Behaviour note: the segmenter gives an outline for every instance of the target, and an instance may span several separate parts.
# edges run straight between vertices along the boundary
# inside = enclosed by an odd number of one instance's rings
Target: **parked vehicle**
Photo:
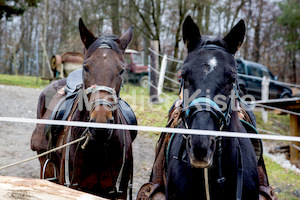
[[[131,49],[127,49],[125,52],[125,58],[126,66],[127,78],[130,82],[137,83],[141,86],[145,88],[147,88],[149,84],[148,83],[148,66],[144,64],[143,63],[143,57],[141,53],[137,51]]]
[[[275,81],[279,78],[276,76],[274,76],[268,68],[258,63],[253,62],[242,59],[237,59],[238,69],[238,73],[241,74],[259,77],[261,78],[265,76],[270,78],[270,80],[275,80]],[[246,77],[238,76],[238,83],[240,90],[240,95],[242,96],[246,94],[252,95],[255,99],[260,100],[261,98],[261,92],[262,84],[261,86],[262,81],[260,80],[255,79]],[[283,98],[287,98],[292,97],[292,90],[288,87],[282,84],[278,83],[270,82],[269,87],[269,99]]]

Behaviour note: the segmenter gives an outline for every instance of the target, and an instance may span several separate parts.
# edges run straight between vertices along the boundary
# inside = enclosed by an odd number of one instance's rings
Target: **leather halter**
[[[94,100],[89,106],[88,110],[91,112],[98,106],[101,105],[109,106],[112,110],[114,107],[114,106],[117,102],[117,97],[116,92],[113,88],[105,86],[99,85],[93,85],[89,87],[84,91],[86,91],[86,95],[93,93],[96,93],[98,91],[103,91],[109,93],[111,96],[113,100],[112,102],[107,100],[103,98]]]
[[[204,97],[199,97],[191,102],[184,110],[185,110],[185,116],[187,120],[188,118],[188,122],[199,112],[205,111],[209,112],[218,120],[219,124],[219,130],[223,130],[223,128],[228,126],[230,122],[230,118],[231,108],[230,110],[231,103],[231,99],[230,99],[228,104],[227,105],[228,107],[227,112],[223,113],[220,108],[215,102],[208,98]]]
[[[106,92],[110,95],[112,96],[113,102],[109,101],[108,100],[103,98],[94,100],[89,106],[88,104],[87,110],[91,113],[97,106],[102,105],[109,106],[112,110],[114,107],[114,105],[112,105],[117,103],[117,95],[115,89],[114,89],[110,87],[101,85],[97,85],[95,84],[87,88],[85,88],[85,83],[83,80],[83,90],[85,90],[85,92],[83,92],[83,97],[84,95],[85,100],[89,100],[88,99],[87,95],[93,93],[100,91],[102,91]],[[111,47],[105,43],[103,43],[97,48],[104,49],[111,49]]]
[[[209,112],[218,120],[219,124],[219,128],[220,132],[222,130],[229,125],[231,117],[231,102],[232,98],[230,97],[229,101],[227,104],[227,112],[223,113],[217,103],[216,103],[212,100],[206,97],[199,97],[194,100],[185,108],[184,107],[185,114],[184,119],[185,117],[185,125],[187,129],[189,124],[188,124],[195,115],[197,113],[202,111],[206,111]],[[230,55],[234,57],[234,55],[232,54],[226,49],[222,47],[212,44],[207,44],[201,47],[200,48],[200,49],[213,50],[220,50],[224,51]],[[184,80],[182,76],[181,80],[181,84],[179,93],[183,92],[184,95]],[[185,99],[183,95],[183,102],[184,100]]]

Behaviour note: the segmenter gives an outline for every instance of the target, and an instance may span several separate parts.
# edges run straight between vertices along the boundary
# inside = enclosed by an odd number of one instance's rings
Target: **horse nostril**
[[[89,121],[92,122],[96,122],[96,120],[97,119],[93,118]]]

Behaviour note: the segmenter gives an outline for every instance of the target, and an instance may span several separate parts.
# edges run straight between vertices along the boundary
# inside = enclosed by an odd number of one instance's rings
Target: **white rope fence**
[[[287,110],[280,108],[270,106],[259,104],[254,104],[257,106],[265,108],[272,110],[278,110],[285,113],[295,115],[300,116],[300,113],[295,112]]]
[[[280,135],[280,134],[270,131],[258,128],[256,129],[260,132],[262,132],[267,133],[273,135]]]
[[[300,85],[293,84],[289,83],[282,82],[273,80],[268,80],[271,82],[284,85],[292,87],[295,87],[300,88]],[[263,78],[255,76],[247,75],[238,73],[238,76],[246,78],[250,78],[256,80],[262,81],[263,79]]]
[[[178,85],[180,85],[180,83],[166,76],[164,76],[164,78]],[[151,69],[152,70],[158,74],[160,74],[160,72],[151,66],[149,66]]]
[[[234,132],[230,132],[203,130],[184,129],[178,128],[170,128],[158,127],[142,126],[128,125],[116,124],[96,123],[72,121],[47,120],[41,119],[14,118],[12,117],[0,117],[0,122],[26,123],[43,124],[62,125],[66,126],[87,127],[99,128],[112,129],[121,129],[142,131],[153,132],[161,132],[182,134],[203,135],[231,137],[247,138],[262,139],[274,140],[293,141],[300,142],[300,137],[292,136],[273,135],[259,134],[254,134]],[[48,151],[33,157],[17,162],[7,165],[0,167],[0,170],[18,165],[35,159],[46,155],[50,153],[66,147],[67,146],[77,143],[89,137],[86,135],[78,139],[63,145],[52,149]],[[292,144],[294,148],[300,150],[299,146]],[[261,130],[265,132],[267,131]]]
[[[273,135],[280,135],[280,134],[270,131],[258,128],[256,129],[260,132],[262,132],[267,133]],[[294,144],[290,144],[290,145],[300,151],[300,147]]]
[[[300,147],[294,144],[290,144],[293,145],[291,146],[297,149],[299,151],[300,151]]]
[[[216,131],[206,130],[185,129],[177,128],[172,128],[158,127],[146,126],[128,125],[118,124],[96,123],[85,122],[73,121],[62,121],[56,120],[34,119],[21,118],[5,117],[0,117],[0,122],[5,122],[26,123],[43,124],[62,125],[66,126],[87,127],[100,128],[111,129],[132,130],[152,132],[159,132],[176,133],[180,134],[203,135],[216,136],[231,137],[248,138],[259,139],[278,140],[289,141],[293,141],[300,142],[300,137],[292,136],[273,135],[259,134],[255,134],[235,132]]]
[[[170,100],[174,101],[177,99],[170,97],[171,96],[167,94],[162,91],[161,94],[162,94],[167,98]],[[158,90],[158,88],[156,86],[149,82],[148,84],[155,89]]]
[[[183,64],[184,61],[182,60],[177,59],[173,57],[167,56],[167,60],[174,61],[172,62],[177,62]],[[164,57],[164,54],[159,53],[150,48],[148,48],[149,51],[158,56],[163,57]]]

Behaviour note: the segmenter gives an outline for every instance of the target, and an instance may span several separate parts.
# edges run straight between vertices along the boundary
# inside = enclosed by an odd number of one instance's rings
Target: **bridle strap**
[[[116,104],[118,99],[116,93],[116,91],[112,88],[107,86],[97,85],[93,85],[85,89],[84,82],[83,83],[83,89],[86,91],[82,93],[86,99],[88,99],[87,96],[88,94],[92,94],[97,92],[99,91],[103,91],[108,93],[113,100],[112,102],[108,100],[103,98],[94,100],[91,104],[90,104],[88,109],[91,111],[93,111],[95,108],[96,107],[100,105],[105,105],[111,107],[109,108],[113,108],[115,106],[112,104]]]
[[[233,54],[226,49],[220,46],[212,44],[206,44],[202,46],[201,45],[200,49],[215,50],[221,50],[226,52],[232,56],[234,57],[234,54]]]
[[[105,91],[114,96],[115,94],[116,96],[116,91],[112,88],[107,86],[97,85],[93,85],[91,86],[86,89],[86,93],[87,95],[91,93],[94,93],[98,91]]]
[[[193,107],[193,106],[196,107],[199,105],[200,106],[205,106],[205,105],[213,108],[218,112],[222,112],[220,108],[215,102],[208,98],[204,97],[200,97],[194,100],[190,103],[188,108]],[[186,112],[188,117],[190,109],[189,108]]]
[[[227,110],[227,113],[223,113],[219,106],[213,101],[211,99],[204,97],[199,97],[191,102],[188,107],[183,110],[185,110],[187,119],[191,119],[199,112],[205,111],[210,112],[218,121],[219,119],[219,125],[220,131],[230,123],[226,120],[229,120],[230,122],[229,114],[229,110]],[[230,106],[230,102],[228,105]]]
[[[114,105],[109,101],[105,99],[97,99],[93,101],[90,106],[91,109],[90,112],[93,112],[97,106],[101,105],[109,107],[108,109],[112,110],[111,111],[115,110],[114,107]]]

